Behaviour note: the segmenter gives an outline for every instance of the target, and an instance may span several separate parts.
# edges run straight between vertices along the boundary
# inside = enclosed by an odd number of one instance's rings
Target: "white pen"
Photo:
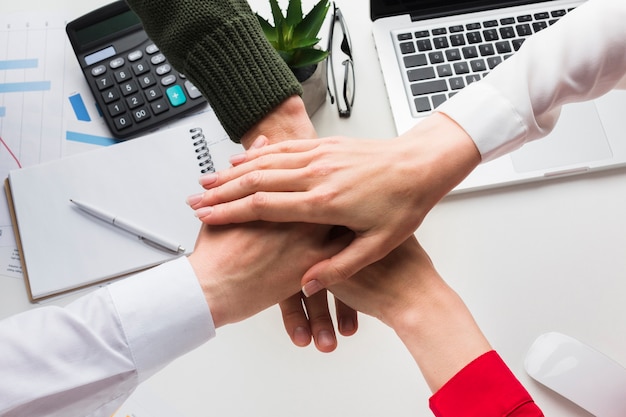
[[[80,209],[89,214],[117,227],[128,232],[133,234],[146,241],[173,252],[178,253],[184,252],[185,250],[181,245],[143,229],[129,221],[118,217],[100,209],[90,204],[71,199],[69,200]]]

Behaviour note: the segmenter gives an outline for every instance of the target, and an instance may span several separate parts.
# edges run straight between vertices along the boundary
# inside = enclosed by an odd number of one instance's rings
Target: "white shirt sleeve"
[[[564,17],[554,25],[528,38],[518,52],[497,67],[481,81],[468,86],[437,109],[456,121],[473,139],[482,156],[483,161],[489,161],[512,151],[530,141],[547,135],[555,126],[563,104],[595,98],[620,85],[626,73],[626,0],[589,0]]]
[[[110,417],[139,384],[176,358],[197,347],[216,335],[210,311],[193,270],[185,256],[162,265],[108,285],[76,300],[65,308],[50,306],[34,309],[0,321],[0,416],[97,416]]]

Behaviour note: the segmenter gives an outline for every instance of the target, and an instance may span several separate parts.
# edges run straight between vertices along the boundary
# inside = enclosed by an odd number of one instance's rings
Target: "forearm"
[[[407,348],[419,367],[432,392],[436,392],[457,373],[473,360],[492,349],[488,342],[474,320],[470,312],[457,294],[444,282],[438,279],[434,279],[427,289],[420,296],[419,302],[399,314],[392,314],[389,324],[395,331]],[[425,279],[422,274],[419,279]]]
[[[621,0],[590,0],[561,19],[557,24],[530,37],[518,52],[498,66],[483,81],[470,85],[438,109],[449,116],[468,132],[480,151],[483,161],[488,161],[518,148],[527,142],[544,136],[552,130],[558,118],[561,106],[568,102],[582,101],[600,96],[618,85],[626,73],[626,27],[623,23],[626,19],[626,3]]]
[[[211,317],[196,278],[185,258],[172,262],[114,283],[80,298],[64,308],[50,306],[36,309],[11,317],[0,322],[1,347],[0,366],[2,373],[0,380],[0,414],[37,416],[54,414],[110,416],[140,383],[173,360],[203,343],[214,335]]]
[[[419,301],[413,308],[405,310],[404,314],[394,314],[391,324],[417,363],[426,381],[434,394],[430,400],[430,407],[436,417],[476,416],[487,417],[538,417],[543,415],[529,394],[497,353],[493,350],[460,297],[448,286],[436,276],[431,280],[422,273],[420,278],[429,283]],[[425,271],[426,275],[435,271]]]
[[[127,0],[130,6],[140,17],[149,36],[168,58],[175,68],[186,75],[199,89],[208,100],[231,139],[238,141],[247,131],[285,99],[302,93],[301,87],[291,71],[265,38],[256,18],[245,0],[215,0],[199,2],[192,0]]]

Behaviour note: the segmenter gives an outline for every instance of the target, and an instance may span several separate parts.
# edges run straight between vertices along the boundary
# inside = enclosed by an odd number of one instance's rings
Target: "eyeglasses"
[[[352,54],[352,46],[346,22],[340,9],[333,3],[333,15],[329,32],[328,50],[330,53],[326,69],[328,92],[333,105],[335,102],[335,97],[337,97],[337,104],[339,116],[345,118],[350,117],[355,95],[355,81],[354,66]],[[347,56],[347,59],[343,60],[342,64],[344,68],[343,89],[343,95],[339,97],[338,93],[333,62],[334,48],[333,49],[334,29],[338,22],[343,35],[340,47],[341,51]]]

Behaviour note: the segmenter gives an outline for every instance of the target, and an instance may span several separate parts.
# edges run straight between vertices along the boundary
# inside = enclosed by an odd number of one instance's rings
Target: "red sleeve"
[[[477,358],[460,371],[430,398],[430,407],[436,417],[487,417],[494,416],[501,417],[505,416],[516,417],[539,417],[543,415],[526,390],[495,351],[490,351]]]

